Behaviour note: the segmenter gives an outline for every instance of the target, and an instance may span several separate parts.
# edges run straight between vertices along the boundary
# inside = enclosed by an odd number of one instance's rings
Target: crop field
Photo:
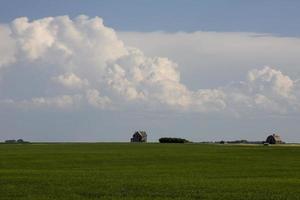
[[[279,199],[285,200],[289,199],[294,200],[300,199],[300,146],[218,145],[192,144],[140,144],[118,143],[66,143],[52,144],[0,144],[0,200],[8,200],[51,200],[108,199],[211,199],[245,200],[262,199],[268,200]]]

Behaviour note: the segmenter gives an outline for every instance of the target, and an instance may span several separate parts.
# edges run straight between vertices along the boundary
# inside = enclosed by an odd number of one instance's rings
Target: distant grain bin
[[[147,142],[147,135],[145,131],[136,131],[133,135],[131,139],[131,142]]]
[[[271,134],[273,135],[269,135],[266,140],[266,143],[273,144],[280,144],[284,142],[282,141],[280,136],[276,134]]]

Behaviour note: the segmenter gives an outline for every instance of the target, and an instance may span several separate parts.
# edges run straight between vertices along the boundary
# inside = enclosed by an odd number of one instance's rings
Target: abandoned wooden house
[[[147,142],[147,135],[145,131],[136,131],[133,135],[131,139],[131,142]]]
[[[279,144],[284,142],[282,141],[280,136],[276,134],[271,134],[273,135],[269,135],[266,140],[266,143],[273,144]]]

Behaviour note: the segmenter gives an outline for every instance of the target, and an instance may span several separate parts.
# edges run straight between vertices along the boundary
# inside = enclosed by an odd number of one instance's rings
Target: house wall
[[[147,140],[147,136],[144,136],[144,137],[140,134],[139,133],[135,133],[135,135],[134,133],[131,139],[131,142],[146,142]]]

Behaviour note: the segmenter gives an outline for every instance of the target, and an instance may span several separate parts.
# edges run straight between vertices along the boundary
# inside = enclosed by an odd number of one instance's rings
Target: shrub
[[[17,143],[24,143],[24,140],[23,139],[19,139],[18,138]]]
[[[11,140],[6,140],[5,143],[8,144],[26,144],[30,142],[26,141],[25,141],[22,139],[15,140],[13,139]]]
[[[27,141],[26,141],[22,139],[18,139],[17,142],[17,143],[22,144],[26,144],[31,142]]]
[[[5,143],[12,144],[17,143],[17,141],[15,140],[6,140]]]
[[[162,137],[164,138],[160,138],[159,141],[161,143],[185,143],[189,142],[188,140],[180,138],[176,138]]]

